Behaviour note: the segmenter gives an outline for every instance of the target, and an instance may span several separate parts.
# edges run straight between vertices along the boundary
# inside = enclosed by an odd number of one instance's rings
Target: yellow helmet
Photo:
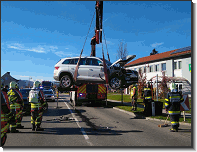
[[[16,83],[17,82],[13,81],[11,82],[10,83],[10,88],[15,89],[16,87]]]
[[[41,83],[39,81],[35,81],[33,85],[33,87],[34,87],[38,88]]]

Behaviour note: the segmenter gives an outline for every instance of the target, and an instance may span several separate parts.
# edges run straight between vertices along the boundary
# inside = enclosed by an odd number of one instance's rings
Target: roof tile
[[[157,54],[144,57],[140,58],[137,59],[125,65],[126,66],[136,65],[137,64],[144,63],[152,61],[156,61],[156,60],[168,58],[181,55],[189,54],[190,53],[191,55],[191,50],[189,50],[177,53],[171,54],[171,53],[176,51],[177,50],[179,49],[174,49],[176,50],[173,50]]]

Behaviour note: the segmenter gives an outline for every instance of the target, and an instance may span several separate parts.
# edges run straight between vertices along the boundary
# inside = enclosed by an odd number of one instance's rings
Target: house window
[[[141,69],[140,67],[138,72],[141,72],[142,74],[142,67]]]
[[[153,65],[152,65],[148,68],[150,68],[150,72],[153,72]]]
[[[159,71],[159,64],[158,64],[156,65],[155,66],[155,71]]]
[[[177,62],[174,62],[174,69],[177,69]]]
[[[166,63],[162,63],[162,71],[165,71],[166,69]]]
[[[181,69],[182,69],[182,61],[178,61],[178,68]]]
[[[146,65],[144,68],[144,73],[146,73]]]

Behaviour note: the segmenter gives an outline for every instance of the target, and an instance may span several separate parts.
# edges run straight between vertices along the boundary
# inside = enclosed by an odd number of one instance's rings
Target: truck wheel
[[[117,76],[112,76],[109,80],[109,84],[112,89],[117,89],[121,88],[122,84],[121,78]]]
[[[61,87],[64,88],[70,88],[71,87],[73,82],[72,83],[72,79],[69,75],[65,75],[61,78],[60,83]]]

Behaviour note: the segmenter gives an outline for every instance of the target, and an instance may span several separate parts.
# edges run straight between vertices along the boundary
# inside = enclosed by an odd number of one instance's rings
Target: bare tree
[[[161,83],[158,85],[158,87],[160,91],[158,95],[160,98],[164,99],[169,91],[170,91],[167,86],[167,82],[171,81],[170,80],[170,78],[166,77],[164,72],[163,74]]]
[[[146,84],[147,76],[146,78],[146,73],[143,73],[141,68],[140,67],[139,71],[138,75],[139,73],[138,78],[138,98],[141,98],[142,100],[143,95],[142,94],[144,87]]]
[[[118,58],[122,58],[127,56],[128,54],[127,48],[127,44],[123,44],[123,42],[120,42],[119,47],[117,51]]]

